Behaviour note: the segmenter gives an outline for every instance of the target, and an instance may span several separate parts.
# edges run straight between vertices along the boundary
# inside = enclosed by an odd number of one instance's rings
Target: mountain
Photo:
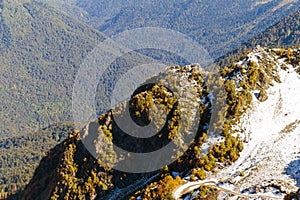
[[[238,47],[235,51],[230,52],[226,55],[219,58],[217,62],[220,66],[224,66],[229,65],[235,60],[258,45],[271,47],[275,48],[277,47],[290,48],[288,47],[294,48],[298,48],[300,45],[300,24],[299,20],[300,16],[300,10],[292,13],[284,18],[274,25],[268,28],[263,32],[258,34],[254,37]]]
[[[90,154],[81,140],[68,139],[61,143],[69,135],[74,124],[66,122],[59,122],[71,120],[71,96],[76,73],[84,59],[93,50],[96,45],[105,39],[104,34],[79,21],[84,21],[110,35],[123,31],[130,22],[127,13],[133,15],[133,9],[137,10],[140,16],[133,16],[139,19],[144,16],[152,16],[140,24],[152,25],[149,20],[153,16],[150,10],[155,7],[162,7],[158,19],[164,28],[164,14],[172,15],[163,11],[163,7],[173,6],[177,9],[179,2],[166,2],[158,6],[151,2],[141,4],[126,2],[127,7],[118,8],[123,1],[103,2],[99,1],[80,5],[74,1],[59,1],[60,5],[68,6],[64,11],[54,8],[43,2],[32,0],[20,0],[16,1],[0,0],[0,28],[1,104],[0,118],[2,122],[0,146],[1,153],[0,168],[0,198],[23,188],[27,184],[40,160],[49,149],[55,145],[60,144],[45,157],[23,195],[32,198],[34,194],[45,196],[56,188],[63,188],[63,194],[57,191],[57,195],[74,194],[59,183],[63,178],[67,181],[76,182],[75,188],[84,193],[98,194],[116,197],[129,196],[134,192],[133,188],[142,188],[147,184],[155,180],[164,185],[162,178],[177,185],[182,181],[170,177],[167,173],[161,175],[159,179],[155,173],[138,175],[126,174],[108,170],[96,164],[97,160]],[[257,36],[257,42],[246,43],[246,47],[254,47],[257,43],[266,46],[279,46],[294,47],[299,44],[299,12],[296,12],[267,30],[268,33]],[[252,2],[254,6],[250,13],[262,16],[259,20],[265,17],[273,23],[297,7],[297,1],[269,1],[265,2]],[[141,51],[136,54],[132,53],[120,59],[125,66],[117,71],[118,63],[113,63],[107,73],[108,80],[114,82],[127,70],[126,66],[137,64],[132,57],[137,56],[141,63],[146,62],[150,63],[151,59],[141,56]],[[180,2],[193,13],[184,10],[180,19],[170,18],[171,23],[173,19],[177,24],[170,27],[175,30],[180,30],[186,15],[197,12],[201,1],[193,2]],[[66,166],[70,166],[69,159],[76,154],[73,164],[79,166],[75,179],[64,176]],[[157,144],[145,145],[147,141],[141,141],[139,151],[147,151],[152,148],[158,148],[168,142],[166,137],[163,141],[157,138]],[[135,143],[131,141],[125,144],[118,138],[120,145],[132,151]],[[186,33],[195,33],[197,39],[197,32],[187,27],[190,24],[197,28],[197,23],[185,23]],[[146,113],[140,111],[142,118],[137,118],[138,123],[148,123]],[[238,56],[231,56],[231,61],[227,61],[220,65],[230,67],[232,62],[240,57],[240,51]],[[271,14],[266,10],[280,8],[274,14],[274,18],[267,18]],[[190,72],[185,69],[174,77],[179,78]],[[185,162],[181,168],[176,164],[168,168],[179,170],[187,166]],[[243,11],[242,9],[233,9],[236,4],[230,3],[232,13]],[[223,14],[218,25],[227,23]],[[93,174],[104,171],[100,176],[102,180],[97,179]],[[210,48],[209,52],[218,51],[219,46]],[[245,13],[252,6],[245,2]],[[94,168],[95,172],[82,173],[82,171]],[[186,18],[190,22],[194,20],[193,14]],[[100,15],[106,15],[105,20],[99,21]],[[101,90],[110,94],[110,88],[105,88]],[[185,64],[180,59],[174,58],[177,63]],[[58,177],[54,169],[59,169],[61,173]],[[109,11],[112,5],[115,5],[115,11]],[[100,12],[99,7],[110,12]],[[237,151],[230,156],[236,158]],[[164,130],[166,136],[170,130]],[[74,144],[78,150],[74,153]],[[86,159],[82,158],[82,153],[86,155]],[[56,0],[51,5],[58,5]],[[217,55],[221,55],[228,50],[223,51]],[[105,111],[98,108],[101,114]],[[155,58],[161,56],[154,53]],[[231,112],[235,112],[236,108],[232,108]],[[168,56],[165,61],[171,61]],[[205,167],[211,168],[211,163]],[[97,181],[97,186],[91,186]],[[123,189],[118,190],[113,185]],[[120,18],[113,16],[117,13]],[[119,30],[115,27],[124,27]],[[262,94],[260,98],[266,98]],[[136,107],[136,111],[142,107]],[[233,148],[234,152],[239,148]],[[53,184],[47,183],[53,180]],[[76,19],[68,16],[73,15]],[[289,166],[295,165],[296,161]],[[125,180],[120,183],[119,179]],[[198,15],[197,20],[201,22]],[[214,30],[211,34],[218,32]],[[209,32],[207,38],[211,37]],[[193,168],[189,165],[187,169]],[[230,17],[236,19],[240,17]],[[210,47],[211,39],[208,45]],[[66,158],[61,160],[57,158]],[[189,35],[194,38],[193,34]]]
[[[42,2],[33,0],[20,0],[16,1],[0,0],[0,87],[1,95],[0,118],[1,122],[0,131],[0,149],[1,153],[0,164],[0,192],[13,193],[22,188],[27,184],[39,162],[46,152],[66,137],[73,126],[71,122],[72,118],[72,94],[77,72],[87,55],[101,42],[106,38],[103,34],[89,26]],[[115,80],[111,73],[117,78],[118,73],[113,70],[113,65],[108,75],[108,80]],[[131,65],[130,59],[123,59]],[[139,60],[143,62],[143,57],[139,56]]]
[[[299,0],[290,1],[282,0],[267,1],[257,0],[211,1],[207,0],[197,1],[181,1],[177,0],[159,1],[153,1],[149,0],[145,1],[119,0],[110,1],[96,0],[75,0],[73,1],[51,1],[51,5],[61,8],[68,13],[78,19],[86,22],[109,36],[117,34],[121,32],[135,28],[152,27],[160,27],[170,29],[181,32],[192,38],[209,51],[210,55],[215,59],[235,49],[241,44],[245,42],[294,11],[299,10]]]
[[[208,8],[202,12],[196,10],[204,4],[214,9],[210,2],[176,2],[163,2],[161,6],[157,6],[152,2],[145,2],[140,4],[133,2],[111,2],[53,1],[51,5],[61,5],[65,12],[59,11],[41,1],[31,0],[10,1],[2,0],[0,4],[1,50],[1,111],[0,118],[3,122],[0,128],[1,134],[6,136],[21,133],[35,132],[53,123],[71,120],[71,95],[76,73],[83,60],[96,45],[105,38],[101,33],[84,24],[73,18],[67,15],[84,15],[84,11],[97,19],[107,14],[105,24],[113,24],[105,28],[98,26],[93,26],[111,35],[126,29],[121,27],[140,27],[146,25],[159,25],[181,31],[198,41],[197,37],[201,39],[197,25],[201,26],[203,31],[212,26],[227,25],[223,20],[232,19],[239,19],[243,12],[250,11],[262,15],[268,19],[268,9],[280,8],[273,14],[272,21],[275,21],[296,8],[298,4],[294,1],[277,1],[267,2],[247,1],[241,9],[236,9],[237,3],[232,1],[227,5],[233,16],[228,17],[223,13],[217,23],[209,23],[211,12]],[[158,23],[151,24],[148,19],[139,25],[133,26],[128,25],[132,16],[127,17],[127,11],[135,10],[137,16],[132,17],[151,15]],[[113,12],[122,18],[117,23],[110,23],[115,16],[110,16]],[[110,74],[118,74],[115,69],[118,64],[114,65],[109,73],[112,80],[117,79]],[[213,47],[209,45],[203,46],[211,52],[221,46],[217,44]],[[116,11],[111,11],[109,15],[102,10],[108,10],[114,4]],[[177,63],[181,65],[187,64],[176,58],[170,64]],[[216,35],[216,31],[206,31],[210,34],[215,34],[216,38],[222,38],[223,34]],[[168,20],[178,25],[164,25]],[[105,112],[99,105],[98,114]],[[162,9],[169,6],[169,14]],[[160,53],[153,53],[156,58],[161,57]],[[208,41],[218,41],[208,36]],[[215,8],[214,10],[222,12],[223,9]],[[178,11],[178,16],[174,14],[175,19],[171,15]],[[197,16],[187,14],[190,13],[198,13]],[[190,23],[192,28],[181,26],[183,24],[187,27]],[[154,16],[150,13],[161,13]],[[277,37],[274,33],[269,37]],[[121,30],[114,31],[118,26]],[[290,27],[296,27],[294,22]],[[167,55],[166,61],[171,61]],[[64,10],[64,5],[69,7]],[[205,27],[200,24],[210,25]],[[163,8],[156,11],[155,8]],[[297,16],[294,21],[297,23]],[[181,19],[188,19],[182,22]],[[166,13],[169,17],[165,18]]]
[[[171,88],[177,88],[176,93],[159,84],[147,84],[136,90],[128,103],[123,103],[90,123],[81,132],[75,131],[65,140],[47,153],[47,156],[43,158],[32,179],[20,196],[24,199],[62,199],[66,198],[93,199],[165,199],[183,196],[188,199],[199,198],[215,199],[228,194],[249,198],[278,198],[296,191],[299,187],[299,151],[298,147],[299,139],[299,88],[300,51],[296,49],[272,49],[257,47],[243,58],[233,63],[230,68],[223,68],[218,75],[209,75],[197,65],[170,68],[145,82],[152,83],[156,81]],[[196,107],[199,111],[200,119],[194,139],[178,160],[165,164],[164,163],[178,153],[168,155],[158,154],[139,163],[135,159],[135,153],[143,153],[162,148],[173,140],[179,151],[184,148],[185,139],[189,137],[190,129],[197,122],[191,120]],[[154,125],[160,127],[156,134],[147,139],[132,137],[121,128],[128,123],[124,112],[129,105],[132,120],[142,126],[149,124],[152,119],[160,119],[150,114],[149,105],[161,117],[166,112],[166,122],[156,121]],[[187,100],[180,104],[176,95],[185,92]],[[159,162],[163,163],[160,170],[153,170]],[[220,110],[216,109],[222,102],[226,103]],[[120,152],[111,143],[125,150]],[[138,174],[125,170],[135,169]],[[210,122],[216,112],[217,117]],[[164,109],[158,109],[159,103]],[[152,132],[145,132],[147,136]],[[116,120],[120,117],[121,121]]]
[[[14,132],[16,133],[20,132],[18,136],[11,137],[7,135],[2,141],[1,139],[2,144],[17,144],[14,148],[7,148],[3,145],[1,148],[2,154],[0,171],[1,169],[2,179],[0,191],[5,192],[10,191],[14,193],[16,189],[20,189],[24,187],[24,184],[27,184],[30,178],[33,174],[33,169],[26,169],[22,166],[26,166],[30,162],[33,166],[37,166],[39,162],[44,155],[44,152],[48,151],[53,145],[55,145],[66,137],[70,131],[72,125],[67,125],[63,123],[56,128],[56,125],[52,126],[44,131],[40,130],[36,132],[29,130],[35,130],[39,128],[33,128],[32,125],[40,127],[47,125],[49,121],[54,122],[61,118],[64,121],[69,118],[65,116],[71,116],[69,111],[70,107],[70,90],[68,93],[69,95],[61,95],[60,92],[65,90],[60,87],[58,78],[59,74],[47,72],[47,77],[48,75],[54,79],[51,80],[42,74],[36,73],[24,80],[20,80],[14,73],[9,73],[12,78],[8,77],[5,73],[0,75],[6,77],[0,79],[1,81],[6,80],[7,84],[3,84],[1,89],[6,92],[2,94],[1,98],[3,98],[2,102],[4,107],[19,111],[17,112],[9,111],[11,112],[0,113],[6,116],[2,119],[3,129],[8,131],[3,133],[10,134]],[[255,39],[251,40],[239,49],[236,53],[227,55],[221,62],[220,66],[230,68],[232,62],[234,62],[241,57],[248,48],[254,48],[255,45],[260,44],[266,44],[263,46],[281,46],[283,43],[285,47],[297,47],[299,44],[299,19],[299,12],[295,12],[267,30],[266,34],[262,33],[258,35]],[[95,41],[99,41],[103,40],[101,34],[87,26],[75,20],[70,18],[58,11],[42,3],[34,1],[28,2],[27,3],[19,1],[19,3],[13,2],[1,2],[2,8],[6,9],[5,7],[11,8],[18,7],[14,10],[23,9],[22,5],[35,7],[46,13],[50,12],[54,12],[49,14],[49,18],[54,20],[60,18],[65,20],[60,22],[63,24],[58,24],[58,27],[54,28],[47,24],[38,26],[42,29],[49,30],[51,34],[60,30],[64,27],[70,27],[62,22],[70,24],[69,20],[73,23],[70,28],[70,34],[63,31],[63,34],[45,36],[46,39],[51,38],[55,41],[60,39],[63,35],[67,34],[67,36],[72,38],[67,43],[71,47],[76,49],[78,47],[77,40],[81,38],[81,36],[86,39],[85,34],[95,33],[96,37]],[[7,65],[6,71],[10,70],[18,72],[15,67],[18,67],[23,70],[23,65],[17,62],[18,60],[26,60],[26,58],[19,55],[25,55],[23,51],[27,48],[18,48],[10,45],[15,43],[18,40],[8,40],[9,33],[7,24],[3,22],[5,18],[1,18],[1,27],[7,27],[0,30],[7,30],[2,33],[2,41],[11,41],[9,42],[0,43],[5,51],[1,51],[2,53],[6,51],[10,52],[16,59],[13,60],[19,65]],[[62,115],[63,110],[60,106],[59,108],[53,104],[47,108],[43,101],[41,101],[45,96],[38,96],[32,94],[30,88],[33,88],[40,84],[42,85],[46,85],[45,88],[50,87],[46,83],[54,84],[52,93],[49,94],[41,89],[40,93],[46,93],[45,95],[49,95],[49,98],[62,99],[69,99],[68,101],[61,101],[61,104],[67,104],[69,107],[66,107],[66,113]],[[14,81],[22,81],[19,86],[24,89],[26,93],[29,97],[24,96],[30,101],[18,101],[18,104],[14,105],[15,100],[5,100],[8,99],[13,99],[21,96],[15,96],[13,92],[14,91],[6,86],[15,84]],[[40,107],[53,110],[53,109],[60,110],[60,112],[56,112],[45,115],[41,115],[33,120],[32,121],[32,116],[36,116],[36,113],[32,114],[36,106],[40,111]],[[50,67],[56,66],[56,59],[51,65],[47,62],[48,64],[44,66],[37,63],[44,63],[44,59],[39,58],[30,62],[40,65],[36,70],[41,67],[45,71],[52,69],[50,68],[44,68],[45,66]],[[62,77],[69,77],[68,73],[72,73],[75,77],[75,73],[81,62],[75,62],[75,69],[71,68],[71,72],[69,71],[70,67],[62,68],[60,70],[67,70]],[[136,63],[130,60],[136,55],[129,54],[123,63],[128,63],[127,66],[129,66]],[[18,123],[13,123],[8,120],[12,118],[19,112],[24,114],[22,118],[20,114]],[[66,148],[63,144],[56,148],[56,155],[62,155]],[[37,23],[42,23],[41,19],[45,19],[46,15],[42,14],[31,20]],[[27,105],[32,99],[36,102],[34,107],[24,108],[22,111],[23,103]],[[83,51],[84,47],[74,51],[74,56],[78,55],[75,60],[80,58],[83,59],[82,55],[77,54],[77,52]],[[111,74],[115,73],[115,66],[111,66],[107,73],[111,79],[112,78]],[[85,148],[80,147],[83,152],[86,152],[88,158],[96,162],[96,161],[88,152]],[[21,34],[22,41],[28,42],[28,46],[32,42],[27,39],[35,36],[26,37]],[[36,31],[43,33],[43,30],[39,31],[35,28],[28,32],[28,34],[36,35]],[[56,50],[56,45],[60,46],[60,43],[53,42],[49,49]],[[87,40],[91,42],[83,42],[82,45],[89,44],[89,48],[93,49],[94,42]],[[32,144],[37,144],[42,148],[34,151],[32,149]],[[81,181],[83,185],[86,179],[92,174],[85,174]],[[62,64],[62,66],[69,66],[72,59],[60,62],[67,62]],[[152,61],[147,58],[142,57],[138,55],[141,62],[146,61]],[[74,78],[70,78],[70,82],[66,83],[68,86],[73,86]],[[38,47],[33,47],[34,55],[39,55],[40,51],[34,49]],[[0,59],[3,61],[10,63],[11,61],[7,61],[9,57],[4,57]],[[22,22],[22,19],[13,23],[17,27],[21,27],[17,24]],[[113,180],[117,180],[121,175],[113,175]],[[130,177],[132,183],[132,180],[138,180],[142,177]],[[45,157],[46,162],[55,163],[59,162],[58,160],[48,161]],[[148,180],[151,182],[156,177],[146,174],[146,177],[155,177]],[[114,74],[116,78],[123,73],[122,71]],[[24,129],[24,123],[28,123],[28,129]],[[63,46],[58,48],[57,55],[60,50],[65,49]],[[20,12],[21,18],[27,15],[24,13]],[[57,138],[52,138],[53,135],[62,135]],[[83,145],[79,142],[74,142],[75,144],[79,143],[79,147]],[[26,55],[26,57],[31,59],[31,55]],[[37,179],[39,179],[44,174],[40,174]],[[67,49],[65,55],[69,56]],[[46,22],[52,22],[48,18]],[[28,75],[28,70],[27,72],[22,76]],[[53,118],[49,120],[47,115]],[[82,165],[81,161],[75,161]],[[33,84],[30,86],[26,85],[29,83]],[[1,14],[1,17],[8,14]],[[87,55],[87,51],[82,54]],[[135,182],[137,186],[140,182]],[[29,191],[30,186],[28,186],[27,191]],[[19,93],[24,92],[20,89]],[[20,31],[13,34],[21,33]],[[11,123],[14,125],[7,126]],[[71,33],[75,32],[75,36]],[[127,70],[126,66],[123,70]],[[33,124],[41,124],[42,125],[35,125]],[[18,145],[20,142],[23,145]],[[51,96],[54,94],[58,96]],[[7,9],[11,12],[11,9]],[[82,32],[78,31],[82,29]],[[177,59],[173,60],[177,62]],[[108,91],[105,88],[104,91]],[[15,153],[18,156],[14,156]],[[75,42],[73,43],[73,38]],[[56,85],[58,89],[56,89]]]
[[[66,138],[73,126],[71,121],[72,94],[73,86],[77,71],[86,56],[104,37],[100,32],[84,24],[41,2],[24,0],[12,1],[0,0],[0,75],[1,107],[0,118],[1,122],[0,131],[0,149],[1,153],[0,164],[0,191],[6,193],[14,193],[25,186],[31,178],[36,167],[47,151]]]
[[[76,74],[79,67],[85,57],[95,46],[98,43],[104,39],[103,35],[97,31],[82,23],[67,16],[45,4],[34,0],[30,1],[23,0],[15,1],[0,0],[0,24],[1,29],[0,40],[0,53],[1,109],[0,118],[2,122],[0,127],[1,133],[1,137],[35,132],[53,123],[71,120],[71,102],[72,90]]]

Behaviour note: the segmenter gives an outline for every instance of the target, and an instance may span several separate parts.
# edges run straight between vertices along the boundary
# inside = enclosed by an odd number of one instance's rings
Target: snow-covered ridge
[[[259,47],[247,55],[248,59],[239,62],[238,64],[242,66],[246,60],[251,60],[257,64],[261,64],[262,59],[272,60],[275,63],[281,83],[273,82],[274,86],[267,89],[268,99],[263,102],[258,101],[253,92],[253,96],[252,107],[241,117],[240,121],[235,128],[245,139],[244,149],[236,163],[221,171],[215,176],[221,178],[227,177],[241,191],[250,191],[254,188],[260,188],[259,192],[266,192],[270,193],[275,192],[280,196],[280,192],[290,192],[297,189],[300,185],[300,122],[300,75],[295,72],[295,67],[285,62],[285,59],[279,59],[279,56],[271,55],[272,50],[267,50]],[[281,187],[281,191],[270,190],[268,192],[266,188],[267,183],[273,183],[269,185],[277,185]],[[244,172],[245,176],[240,176],[240,172]],[[289,131],[284,131],[289,128]]]
[[[272,78],[271,86],[266,89],[268,98],[264,101],[259,101],[256,94],[260,91],[251,90],[252,98],[251,107],[241,116],[237,123],[233,128],[242,138],[244,142],[244,149],[241,153],[239,159],[231,165],[220,170],[214,174],[209,174],[207,180],[216,180],[216,187],[226,188],[233,193],[237,192],[244,195],[251,194],[257,194],[263,197],[272,196],[276,199],[283,199],[284,195],[298,190],[300,186],[300,83],[300,75],[295,71],[299,66],[292,65],[286,59],[276,54],[281,49],[266,49],[261,47],[257,47],[242,60],[236,63],[237,67],[235,71],[226,79],[235,79],[237,82],[242,81],[245,75],[244,71],[248,71],[249,63],[253,62]],[[181,187],[182,190],[187,190],[191,183],[186,183],[187,187]],[[249,199],[262,199],[252,197],[249,195]],[[197,188],[197,182],[192,184]],[[199,182],[198,186],[204,183]],[[239,87],[235,89],[239,92]],[[222,194],[224,198],[227,194]],[[266,64],[267,63],[272,63],[272,65]]]

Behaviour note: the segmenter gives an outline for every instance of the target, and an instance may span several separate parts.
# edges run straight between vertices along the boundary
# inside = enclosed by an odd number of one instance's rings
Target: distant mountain
[[[161,2],[160,6],[150,2],[139,3],[122,1],[110,2],[59,1],[61,5],[68,5],[67,9],[61,12],[37,0],[29,1],[24,0],[16,2],[3,0],[0,2],[1,8],[0,14],[1,40],[0,46],[1,52],[1,98],[2,110],[0,118],[3,122],[0,128],[2,135],[14,134],[18,132],[29,132],[36,131],[55,122],[70,120],[71,100],[72,89],[77,69],[87,54],[104,38],[102,34],[66,15],[77,15],[77,19],[84,20],[79,17],[87,15],[86,19],[99,19],[105,15],[106,21],[100,26],[94,26],[111,35],[129,28],[127,27],[159,26],[181,31],[195,39],[213,54],[216,49],[221,46],[218,40],[228,41],[228,36],[222,32],[222,24],[227,27],[229,19],[238,19],[249,11],[249,15],[255,13],[262,18],[269,19],[273,22],[295,9],[299,5],[295,2],[276,1],[261,3],[247,1],[241,9],[234,9],[239,4],[231,1],[226,5],[233,15],[226,16],[224,9],[220,9],[210,2],[192,2],[185,1],[180,3],[175,1]],[[245,19],[233,25],[237,27],[245,23],[251,23],[252,18],[247,15]],[[209,22],[211,14],[214,10],[218,14],[214,24]],[[279,8],[272,14],[272,18],[267,17],[271,14],[266,11],[272,9]],[[58,1],[53,1],[51,5],[58,5]],[[206,30],[205,36],[203,40],[201,34]],[[113,4],[115,9],[107,11]],[[237,30],[245,32],[243,28]],[[149,17],[144,20],[140,17]],[[112,74],[118,73],[113,70]],[[135,21],[140,23],[135,25]],[[178,64],[179,59],[175,59]],[[99,108],[99,112],[104,111]],[[205,3],[206,8],[202,5]],[[129,20],[133,17],[133,21]],[[216,44],[209,43],[216,42]]]
[[[300,10],[292,13],[284,18],[274,25],[268,28],[264,32],[257,34],[257,35],[240,46],[235,50],[231,52],[226,55],[219,58],[217,63],[221,66],[231,65],[230,64],[248,51],[254,48],[258,45],[262,46],[266,46],[276,48],[280,47],[287,48],[296,48],[300,47],[300,20],[299,22],[300,14]]]
[[[14,1],[0,0],[0,81],[1,85],[0,110],[1,108],[0,117],[1,121],[0,132],[0,137],[18,134],[31,133],[39,130],[47,126],[52,123],[71,120],[71,98],[73,85],[77,71],[84,58],[104,37],[101,33],[78,21],[43,3],[34,0],[30,1],[24,0]]]
[[[254,36],[280,20],[290,13],[299,9],[299,0],[294,0],[290,1],[284,0],[275,0],[271,1],[259,0],[232,0],[223,0],[213,1],[207,0],[197,1],[189,0],[182,1],[176,0],[156,1],[146,0],[148,1],[116,0],[112,1],[94,0],[75,0],[71,1],[51,1],[51,5],[63,8],[68,13],[79,19],[88,23],[97,29],[110,36],[114,35],[123,31],[135,28],[149,27],[159,27],[166,28],[181,32],[187,35],[195,40],[205,48],[207,49],[213,58],[217,58],[233,50]]]

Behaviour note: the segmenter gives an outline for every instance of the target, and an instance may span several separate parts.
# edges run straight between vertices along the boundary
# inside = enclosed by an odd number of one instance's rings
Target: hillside
[[[86,22],[107,35],[111,36],[126,30],[135,28],[152,27],[160,27],[170,29],[184,33],[195,40],[208,50],[211,56],[215,59],[235,49],[243,43],[250,39],[270,26],[276,23],[287,15],[298,10],[300,5],[298,0],[280,0],[266,1],[256,0],[212,1],[208,0],[196,1],[181,1],[177,0],[157,1],[153,1],[149,0],[145,1],[119,0],[112,1],[94,0],[74,0],[72,1],[51,1],[51,5],[61,8],[66,12],[78,19]]]
[[[139,88],[132,96],[128,104],[122,104],[96,120],[89,123],[81,132],[75,131],[64,141],[51,150],[41,162],[32,179],[20,196],[24,199],[49,199],[77,198],[96,199],[164,199],[187,194],[187,199],[200,198],[216,199],[218,195],[225,195],[224,192],[243,197],[269,197],[282,199],[284,195],[297,190],[299,178],[297,175],[299,151],[298,146],[298,118],[297,87],[299,83],[300,54],[298,50],[268,49],[258,47],[245,57],[234,63],[231,68],[225,68],[220,71],[221,78],[208,75],[196,65],[181,67],[170,67],[164,72],[148,81],[159,80],[162,86],[154,84]],[[149,124],[156,115],[149,114],[151,106],[160,117],[164,109],[157,109],[159,104],[165,108],[167,123],[163,123],[163,128],[155,135],[146,139],[132,137],[125,133],[116,119],[123,116],[128,105],[134,121],[143,126]],[[137,153],[151,152],[155,149],[160,149],[173,140],[179,151],[183,148],[182,141],[192,134],[188,131],[196,121],[188,119],[194,112],[194,106],[199,109],[200,119],[194,139],[191,145],[179,159],[172,163],[163,163],[179,152],[163,158],[158,154],[139,163],[133,162]],[[175,93],[165,89],[164,84],[172,88],[177,88],[179,93],[183,89],[189,99],[181,104]],[[225,109],[217,110],[217,117],[210,122],[214,114],[215,106],[223,102],[226,94]],[[114,169],[137,170],[145,169],[143,173],[122,172]],[[181,185],[185,186],[194,182],[196,186],[181,190],[176,187]],[[162,161],[160,170],[151,170],[153,166]],[[266,161],[264,157],[274,154],[278,155],[275,160],[269,157]],[[267,124],[274,118],[275,125],[270,128]],[[125,150],[120,152],[115,147],[111,146],[112,143]],[[272,166],[277,166],[273,173],[268,176],[268,171],[273,170]],[[153,123],[159,127],[161,122]],[[290,155],[285,158],[279,155]],[[154,133],[146,132],[149,136]],[[252,159],[256,161],[253,166]],[[288,144],[291,148],[285,148]],[[238,191],[236,187],[242,187]]]
[[[20,135],[12,137],[0,138],[0,145],[0,188],[1,194],[0,199],[9,194],[15,193],[26,186],[32,177],[36,167],[37,167],[41,159],[45,156],[47,151],[52,148],[56,145],[61,142],[74,130],[73,123],[69,122],[64,123],[54,124],[41,130],[37,132]]]
[[[71,101],[72,89],[76,73],[84,57],[92,50],[94,46],[104,38],[99,32],[67,16],[45,4],[34,0],[30,1],[22,0],[15,1],[1,0],[0,3],[0,69],[1,95],[0,99],[1,105],[0,120],[1,118],[0,137],[6,137],[17,134],[23,134],[35,132],[53,123],[71,120]]]

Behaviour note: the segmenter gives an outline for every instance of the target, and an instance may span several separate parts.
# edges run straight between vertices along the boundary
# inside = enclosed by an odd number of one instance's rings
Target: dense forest
[[[3,0],[0,2],[1,8],[0,17],[1,37],[0,49],[1,63],[1,97],[2,107],[0,116],[3,122],[1,126],[1,135],[12,135],[37,131],[55,122],[67,121],[71,119],[71,102],[72,88],[77,71],[85,57],[104,37],[101,33],[45,4],[38,1],[21,1],[15,2]],[[134,60],[132,54],[123,56],[109,68],[104,78],[110,87],[132,64],[140,64],[132,62],[139,59],[141,63],[146,63],[150,59],[139,54],[144,54],[152,58],[161,60],[168,65],[175,64],[183,65],[188,64],[179,58],[165,52],[141,50]],[[297,43],[299,32],[298,12],[291,19],[287,18],[268,30],[266,37],[271,39],[252,42],[245,47],[254,47],[257,43],[264,46],[285,44]],[[97,99],[98,115],[104,112],[102,104],[106,99]],[[255,7],[256,10],[261,6],[266,10],[276,5],[276,2]],[[195,34],[202,31],[197,27],[184,29],[189,36],[189,30],[194,30]],[[100,93],[110,94],[110,88],[97,88]],[[193,8],[198,6],[191,3],[185,2],[187,8]],[[145,11],[145,5],[141,4],[140,12]],[[188,16],[188,13],[196,13],[191,11],[185,13],[177,12]],[[236,19],[239,12],[229,18]],[[243,53],[247,50],[243,48],[238,55]],[[91,10],[92,6],[81,9]],[[193,14],[190,20],[195,20]],[[263,34],[257,37],[265,38]],[[179,27],[182,22],[178,19]],[[209,37],[208,41],[215,41]],[[162,15],[167,13],[161,10]],[[273,38],[282,38],[277,41]],[[216,47],[210,47],[209,49],[216,49]],[[98,16],[91,11],[93,16]],[[176,7],[176,3],[170,5]],[[285,30],[287,26],[291,30]],[[99,5],[97,4],[85,4],[88,5]],[[186,25],[193,24],[184,22]],[[232,2],[233,8],[236,4]],[[220,24],[224,23],[221,19]]]
[[[95,45],[104,38],[101,33],[67,16],[45,4],[34,1],[8,1],[4,0],[0,2],[0,25],[1,29],[0,40],[0,53],[1,107],[0,118],[2,122],[0,128],[0,133],[1,137],[6,137],[18,134],[23,134],[35,132],[44,128],[53,123],[71,120],[71,100],[73,84],[75,79],[77,70],[86,54],[93,49]]]
[[[0,182],[0,200],[4,196],[9,194],[14,193],[21,189],[25,187],[28,183],[32,176],[41,159],[46,155],[46,152],[54,146],[63,141],[74,129],[73,125],[70,121],[69,123],[63,123],[52,125],[39,131],[34,133],[21,135],[13,137],[1,138],[0,141],[0,175],[1,173]]]

